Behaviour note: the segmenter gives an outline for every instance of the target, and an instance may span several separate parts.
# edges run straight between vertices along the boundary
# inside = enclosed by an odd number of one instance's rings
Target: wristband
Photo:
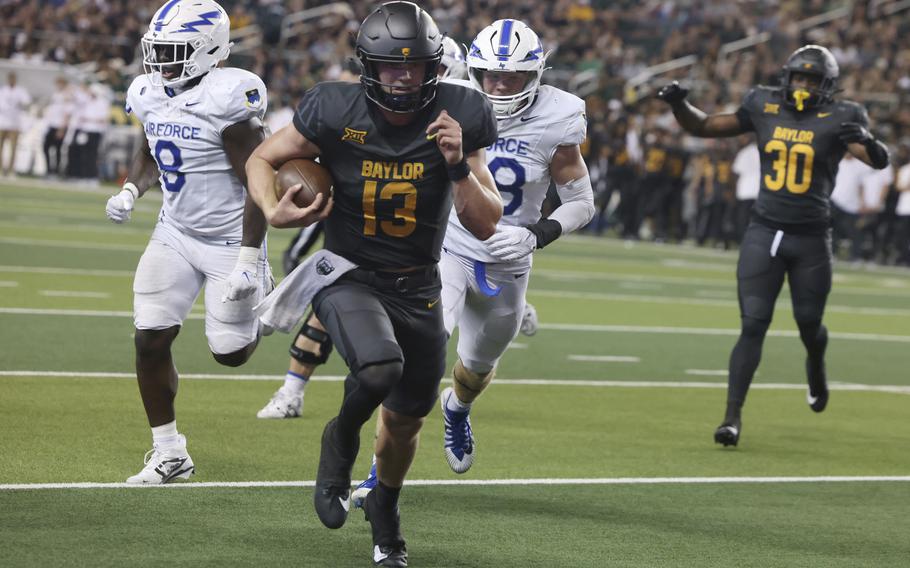
[[[256,247],[241,246],[238,253],[237,264],[254,265],[258,263],[260,253],[260,249]]]
[[[139,198],[139,189],[136,185],[131,182],[127,182],[123,184],[122,189],[130,192],[133,196],[134,200]]]
[[[875,138],[871,138],[863,143],[873,167],[880,169],[884,169],[889,164],[889,153],[886,146]]]
[[[562,233],[562,226],[558,221],[551,219],[542,219],[536,223],[525,227],[537,238],[537,248],[541,249],[557,239]]]
[[[457,182],[467,178],[471,171],[470,167],[467,162],[464,156],[461,161],[452,165],[447,165],[447,173],[450,181]]]

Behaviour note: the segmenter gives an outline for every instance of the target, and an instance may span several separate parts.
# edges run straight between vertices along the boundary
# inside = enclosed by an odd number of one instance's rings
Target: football
[[[302,184],[301,188],[294,198],[294,203],[299,207],[308,207],[320,193],[324,194],[323,207],[331,195],[333,183],[331,176],[326,168],[311,159],[293,159],[282,164],[277,173],[275,183],[275,191],[277,199],[281,199],[287,189],[297,184]]]

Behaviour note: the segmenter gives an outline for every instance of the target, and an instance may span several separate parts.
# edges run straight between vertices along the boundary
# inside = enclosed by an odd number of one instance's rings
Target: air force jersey
[[[234,68],[215,68],[208,72],[196,86],[179,93],[150,83],[150,75],[141,75],[134,80],[127,93],[127,111],[135,114],[142,124],[149,144],[149,150],[158,165],[164,198],[159,218],[167,221],[188,235],[239,240],[242,235],[242,220],[246,191],[234,172],[223,145],[222,132],[231,125],[254,118],[263,119],[267,106],[266,88],[259,77],[247,71]]]
[[[847,149],[838,136],[841,122],[856,122],[868,127],[869,120],[865,108],[851,101],[836,101],[798,111],[785,101],[784,91],[778,88],[758,87],[748,92],[736,114],[743,129],[755,132],[761,163],[760,191],[753,211],[756,220],[773,228],[804,233],[823,233],[829,225],[830,213],[830,194],[833,188],[839,164]]]
[[[296,110],[293,124],[301,134],[320,148],[320,162],[329,169],[333,179],[333,208],[325,224],[325,248],[365,268],[400,268],[437,263],[452,201],[451,187],[445,162],[435,140],[427,140],[425,129],[444,109],[461,125],[465,155],[493,143],[496,139],[497,125],[489,101],[474,89],[443,83],[439,84],[435,99],[407,126],[390,126],[367,100],[362,86],[358,83],[328,82],[319,84],[305,93]]]
[[[586,136],[585,102],[572,94],[547,85],[541,85],[531,107],[517,116],[499,120],[499,134],[495,142],[486,148],[486,157],[490,171],[503,200],[504,210],[498,225],[526,226],[537,222],[541,216],[541,208],[551,182],[549,165],[559,145],[580,145]],[[461,224],[454,209],[449,216],[449,224],[444,245],[446,249],[464,257],[485,262],[502,262],[487,252],[484,246]],[[468,81],[451,81],[468,85]],[[530,262],[530,257],[518,262]]]

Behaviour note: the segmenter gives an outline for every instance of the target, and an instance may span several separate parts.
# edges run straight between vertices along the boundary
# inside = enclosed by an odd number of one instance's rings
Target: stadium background
[[[489,22],[506,17],[526,20],[553,52],[543,80],[586,98],[590,135],[583,151],[591,169],[600,212],[588,230],[598,233],[663,240],[693,239],[700,244],[732,245],[744,228],[750,203],[737,203],[735,181],[727,172],[738,150],[748,144],[748,138],[705,142],[681,135],[666,107],[651,96],[664,82],[678,77],[693,87],[693,100],[707,112],[735,109],[747,89],[756,84],[776,84],[785,56],[806,42],[829,46],[840,63],[842,96],[867,104],[876,134],[888,143],[895,158],[892,170],[873,182],[875,195],[894,186],[895,173],[910,160],[910,111],[905,103],[910,89],[910,49],[901,40],[910,30],[910,2],[881,0],[741,1],[624,1],[560,0],[539,5],[518,1],[434,0],[423,3],[446,33],[465,45]],[[21,140],[17,168],[20,173],[40,175],[45,171],[41,154],[42,108],[55,88],[53,78],[63,73],[86,86],[98,82],[112,102],[111,124],[102,141],[100,175],[105,181],[121,181],[135,140],[122,104],[126,86],[142,68],[138,42],[159,2],[6,0],[0,4],[0,69],[14,70],[32,95],[30,127]],[[270,116],[282,125],[301,94],[318,81],[336,79],[352,56],[351,35],[373,4],[365,2],[230,0],[223,3],[231,15],[233,48],[229,63],[259,73],[270,90]],[[910,264],[910,217],[896,218],[897,191],[889,191],[878,210],[852,211],[837,223],[836,242],[845,242],[840,256],[855,260]],[[713,179],[713,189],[704,188],[707,178]]]
[[[431,413],[406,495],[406,535],[415,567],[774,566],[902,566],[910,556],[908,374],[910,276],[905,268],[838,261],[826,318],[833,337],[828,360],[833,402],[820,416],[806,408],[803,351],[784,290],[747,407],[743,440],[736,450],[717,447],[710,438],[723,410],[727,359],[738,332],[734,251],[619,240],[622,217],[615,191],[604,236],[569,236],[536,255],[529,296],[542,318],[538,335],[517,340],[504,357],[497,381],[475,410],[479,459],[469,477],[453,477],[442,458],[440,413]],[[303,419],[288,421],[257,421],[255,412],[278,385],[287,362],[287,335],[265,338],[250,363],[236,370],[218,367],[208,353],[198,304],[174,346],[181,376],[179,415],[199,470],[192,483],[160,490],[129,490],[118,485],[138,467],[149,438],[132,367],[131,286],[133,271],[155,223],[161,195],[144,195],[127,226],[112,226],[102,211],[131,151],[135,130],[122,111],[122,91],[139,69],[136,47],[157,2],[98,2],[0,2],[0,79],[12,68],[33,93],[31,142],[23,141],[18,180],[0,180],[0,562],[10,566],[140,566],[169,561],[201,565],[364,566],[370,547],[369,527],[355,514],[341,531],[326,531],[312,512],[311,493],[321,426],[335,412],[345,366],[335,355],[309,385]],[[423,3],[452,35],[463,42],[496,17],[523,17],[555,48],[547,80],[586,96],[590,139],[585,149],[592,170],[629,147],[642,168],[648,147],[661,143],[689,154],[683,180],[693,179],[702,163],[721,163],[743,144],[715,145],[679,137],[662,106],[647,95],[670,78],[684,78],[695,87],[694,100],[707,111],[735,104],[751,84],[772,81],[788,52],[809,40],[829,45],[840,58],[845,96],[868,104],[878,134],[892,147],[898,168],[909,161],[900,144],[910,122],[903,100],[910,85],[906,31],[910,2],[441,2]],[[369,3],[227,2],[237,43],[231,63],[261,73],[271,91],[273,111],[292,103],[308,85],[339,73],[350,50],[347,36],[370,7]],[[111,101],[100,189],[91,180],[43,179],[39,151],[42,109],[60,72],[104,88]],[[290,231],[271,231],[270,254],[276,270]],[[366,473],[370,461],[366,440],[354,474]],[[632,167],[633,192],[644,173]],[[631,135],[613,134],[626,123]],[[606,179],[593,172],[602,193]]]

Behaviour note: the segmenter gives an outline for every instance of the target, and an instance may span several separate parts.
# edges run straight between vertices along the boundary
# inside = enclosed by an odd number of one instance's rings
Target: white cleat
[[[300,417],[302,413],[303,401],[303,392],[298,393],[288,392],[282,387],[275,392],[271,399],[257,414],[257,418],[264,419],[279,419]]]
[[[151,450],[147,452],[144,459],[145,467],[137,474],[128,478],[125,483],[134,484],[157,485],[168,483],[182,479],[187,479],[195,473],[194,463],[186,451],[186,438],[181,434],[178,445],[171,447],[160,447],[156,446]]]
[[[531,336],[535,335],[539,328],[538,318],[536,310],[532,304],[526,302],[525,305],[522,319],[519,330],[522,335]]]

